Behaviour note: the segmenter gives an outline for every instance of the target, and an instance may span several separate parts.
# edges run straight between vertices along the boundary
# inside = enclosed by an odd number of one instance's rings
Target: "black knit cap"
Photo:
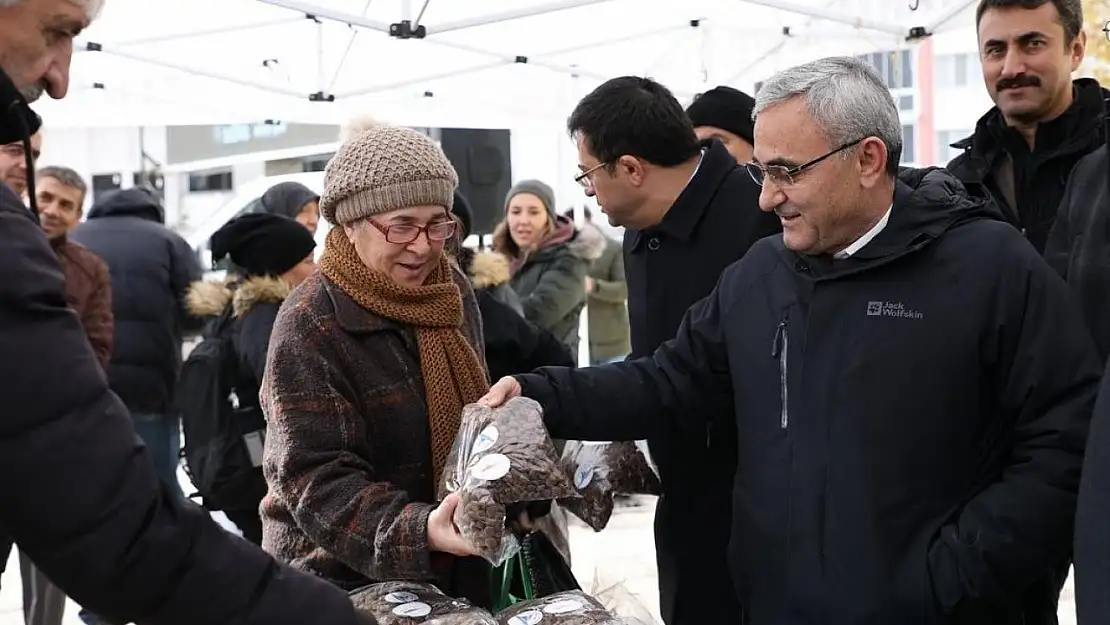
[[[231,220],[211,236],[210,245],[214,261],[218,261],[229,255],[234,264],[251,276],[280,276],[304,260],[314,249],[316,245],[314,238],[305,226],[290,218],[266,213],[249,213]]]
[[[732,87],[719,86],[697,96],[687,109],[687,114],[694,126],[713,126],[733,133],[754,145],[754,123],[752,118],[755,102],[753,97]]]

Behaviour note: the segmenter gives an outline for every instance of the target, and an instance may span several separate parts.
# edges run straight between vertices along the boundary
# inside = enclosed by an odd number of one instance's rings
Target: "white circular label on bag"
[[[431,608],[428,604],[420,602],[411,602],[396,607],[393,611],[394,615],[405,617],[423,617],[430,614]]]
[[[574,477],[574,484],[577,490],[585,489],[592,481],[595,476],[595,466],[583,465],[576,469]]]
[[[535,625],[541,622],[543,618],[543,614],[538,610],[533,609],[522,612],[508,621],[507,625]]]
[[[473,478],[489,481],[497,480],[505,476],[508,472],[511,466],[509,458],[502,454],[491,454],[478,460],[471,469],[470,474]]]
[[[477,455],[490,449],[496,442],[499,436],[499,432],[495,425],[490,425],[481,431],[474,443],[471,452],[472,455]]]
[[[402,604],[413,602],[418,600],[419,598],[416,594],[405,591],[398,591],[396,592],[392,592],[385,595],[384,600],[389,603]]]
[[[543,611],[548,614],[556,615],[569,613],[580,610],[584,607],[582,603],[573,599],[564,599],[552,603],[544,607]]]

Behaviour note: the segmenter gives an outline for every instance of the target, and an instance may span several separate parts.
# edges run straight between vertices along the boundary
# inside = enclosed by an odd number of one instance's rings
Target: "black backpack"
[[[204,507],[210,510],[232,510],[256,509],[267,490],[261,469],[261,460],[266,424],[257,400],[257,388],[237,390],[238,362],[232,339],[232,319],[230,305],[212,324],[210,334],[192,349],[181,370],[176,391],[176,406],[181,417],[184,437],[183,455],[185,470],[197,491],[192,497],[200,497]]]

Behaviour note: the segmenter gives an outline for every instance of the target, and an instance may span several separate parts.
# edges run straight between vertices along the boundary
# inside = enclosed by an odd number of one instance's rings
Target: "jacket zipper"
[[[781,410],[780,421],[781,429],[787,429],[789,424],[788,395],[788,340],[787,321],[784,317],[777,326],[772,349],[772,357],[778,359],[780,372]]]

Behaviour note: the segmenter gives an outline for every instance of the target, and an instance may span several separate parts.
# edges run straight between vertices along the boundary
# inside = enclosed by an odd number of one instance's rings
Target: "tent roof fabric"
[[[722,83],[747,88],[783,66],[830,54],[853,54],[902,48],[915,26],[933,33],[965,20],[970,0],[574,0],[200,0],[107,0],[101,16],[79,40],[74,56],[70,94],[65,100],[37,103],[35,107],[52,126],[115,126],[235,123],[273,119],[292,122],[339,123],[352,115],[368,113],[385,120],[414,126],[500,127],[564,118],[575,101],[606,78],[627,74],[646,75],[661,81],[683,99]],[[405,22],[426,36],[407,38],[389,35]]]

